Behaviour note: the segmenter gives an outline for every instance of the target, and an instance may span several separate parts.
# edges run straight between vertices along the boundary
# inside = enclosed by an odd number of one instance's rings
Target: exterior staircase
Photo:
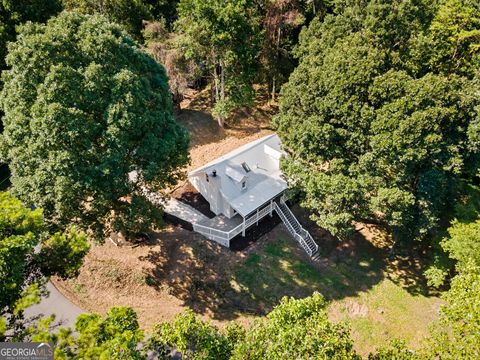
[[[310,234],[307,230],[303,228],[297,219],[291,211],[287,205],[283,196],[282,196],[279,201],[274,203],[274,208],[277,213],[289,231],[292,235],[312,259],[319,257],[318,250],[318,246]]]

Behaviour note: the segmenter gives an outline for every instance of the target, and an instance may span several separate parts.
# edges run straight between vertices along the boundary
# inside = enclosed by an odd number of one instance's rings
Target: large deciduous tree
[[[429,55],[420,53],[421,47],[431,30],[429,23],[435,16],[437,8],[422,1],[405,0],[389,1],[370,1],[364,6],[358,1],[337,3],[335,14],[327,15],[323,23],[317,18],[301,35],[301,42],[296,50],[300,63],[281,92],[280,113],[274,120],[289,156],[283,166],[286,174],[305,194],[304,205],[313,210],[313,218],[322,226],[339,236],[346,236],[353,231],[352,220],[379,221],[389,227],[399,240],[410,240],[422,238],[434,228],[441,214],[453,201],[455,179],[459,177],[471,178],[477,172],[479,163],[478,122],[478,82],[462,75],[464,71],[447,75],[419,67],[415,60]]]
[[[266,319],[259,320],[247,333],[245,337],[239,341],[233,352],[232,359],[247,359],[251,360],[270,359],[316,358],[323,359],[360,359],[353,349],[353,344],[347,328],[340,324],[336,325],[329,322],[325,309],[326,303],[323,297],[318,293],[314,293],[311,297],[299,300],[285,298],[273,311],[268,314]]]
[[[164,68],[138,48],[120,28],[100,16],[89,16],[72,13],[63,13],[45,25],[29,24],[22,27],[17,42],[10,45],[7,62],[11,68],[2,74],[5,85],[1,95],[5,129],[1,139],[1,157],[8,162],[12,171],[12,192],[27,204],[42,208],[49,225],[61,228],[75,224],[101,238],[107,230],[123,231],[127,235],[160,222],[160,210],[149,202],[144,195],[145,186],[157,192],[175,184],[182,175],[180,168],[188,161],[188,135],[185,129],[177,124],[173,115],[171,97]],[[131,171],[137,171],[138,177],[128,177]]]

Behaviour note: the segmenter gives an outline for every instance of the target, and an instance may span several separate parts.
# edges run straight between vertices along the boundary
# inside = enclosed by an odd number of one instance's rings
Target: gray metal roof
[[[244,145],[237,149],[189,173],[188,177],[209,175],[213,177],[213,171],[216,171],[217,181],[220,191],[224,198],[240,215],[245,216],[256,210],[260,206],[282,192],[287,188],[287,183],[282,177],[282,173],[279,168],[278,164],[278,160],[282,154],[280,138],[275,134],[272,134]],[[245,162],[250,171],[247,171],[241,164]],[[242,187],[244,180],[246,187]]]

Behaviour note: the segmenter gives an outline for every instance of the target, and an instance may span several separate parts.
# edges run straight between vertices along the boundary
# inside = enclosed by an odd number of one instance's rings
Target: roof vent
[[[245,171],[247,173],[251,171],[251,169],[246,162],[243,162],[241,165],[242,167]]]

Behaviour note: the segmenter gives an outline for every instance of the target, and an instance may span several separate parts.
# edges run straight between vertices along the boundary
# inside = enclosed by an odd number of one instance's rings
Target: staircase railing
[[[274,208],[282,221],[286,226],[289,231],[300,244],[310,257],[314,255],[318,250],[318,246],[311,236],[307,230],[303,228],[294,215],[288,207],[282,197],[280,201],[281,206],[274,202]],[[292,222],[298,225],[299,231],[296,231]],[[310,242],[311,246],[307,243]]]

